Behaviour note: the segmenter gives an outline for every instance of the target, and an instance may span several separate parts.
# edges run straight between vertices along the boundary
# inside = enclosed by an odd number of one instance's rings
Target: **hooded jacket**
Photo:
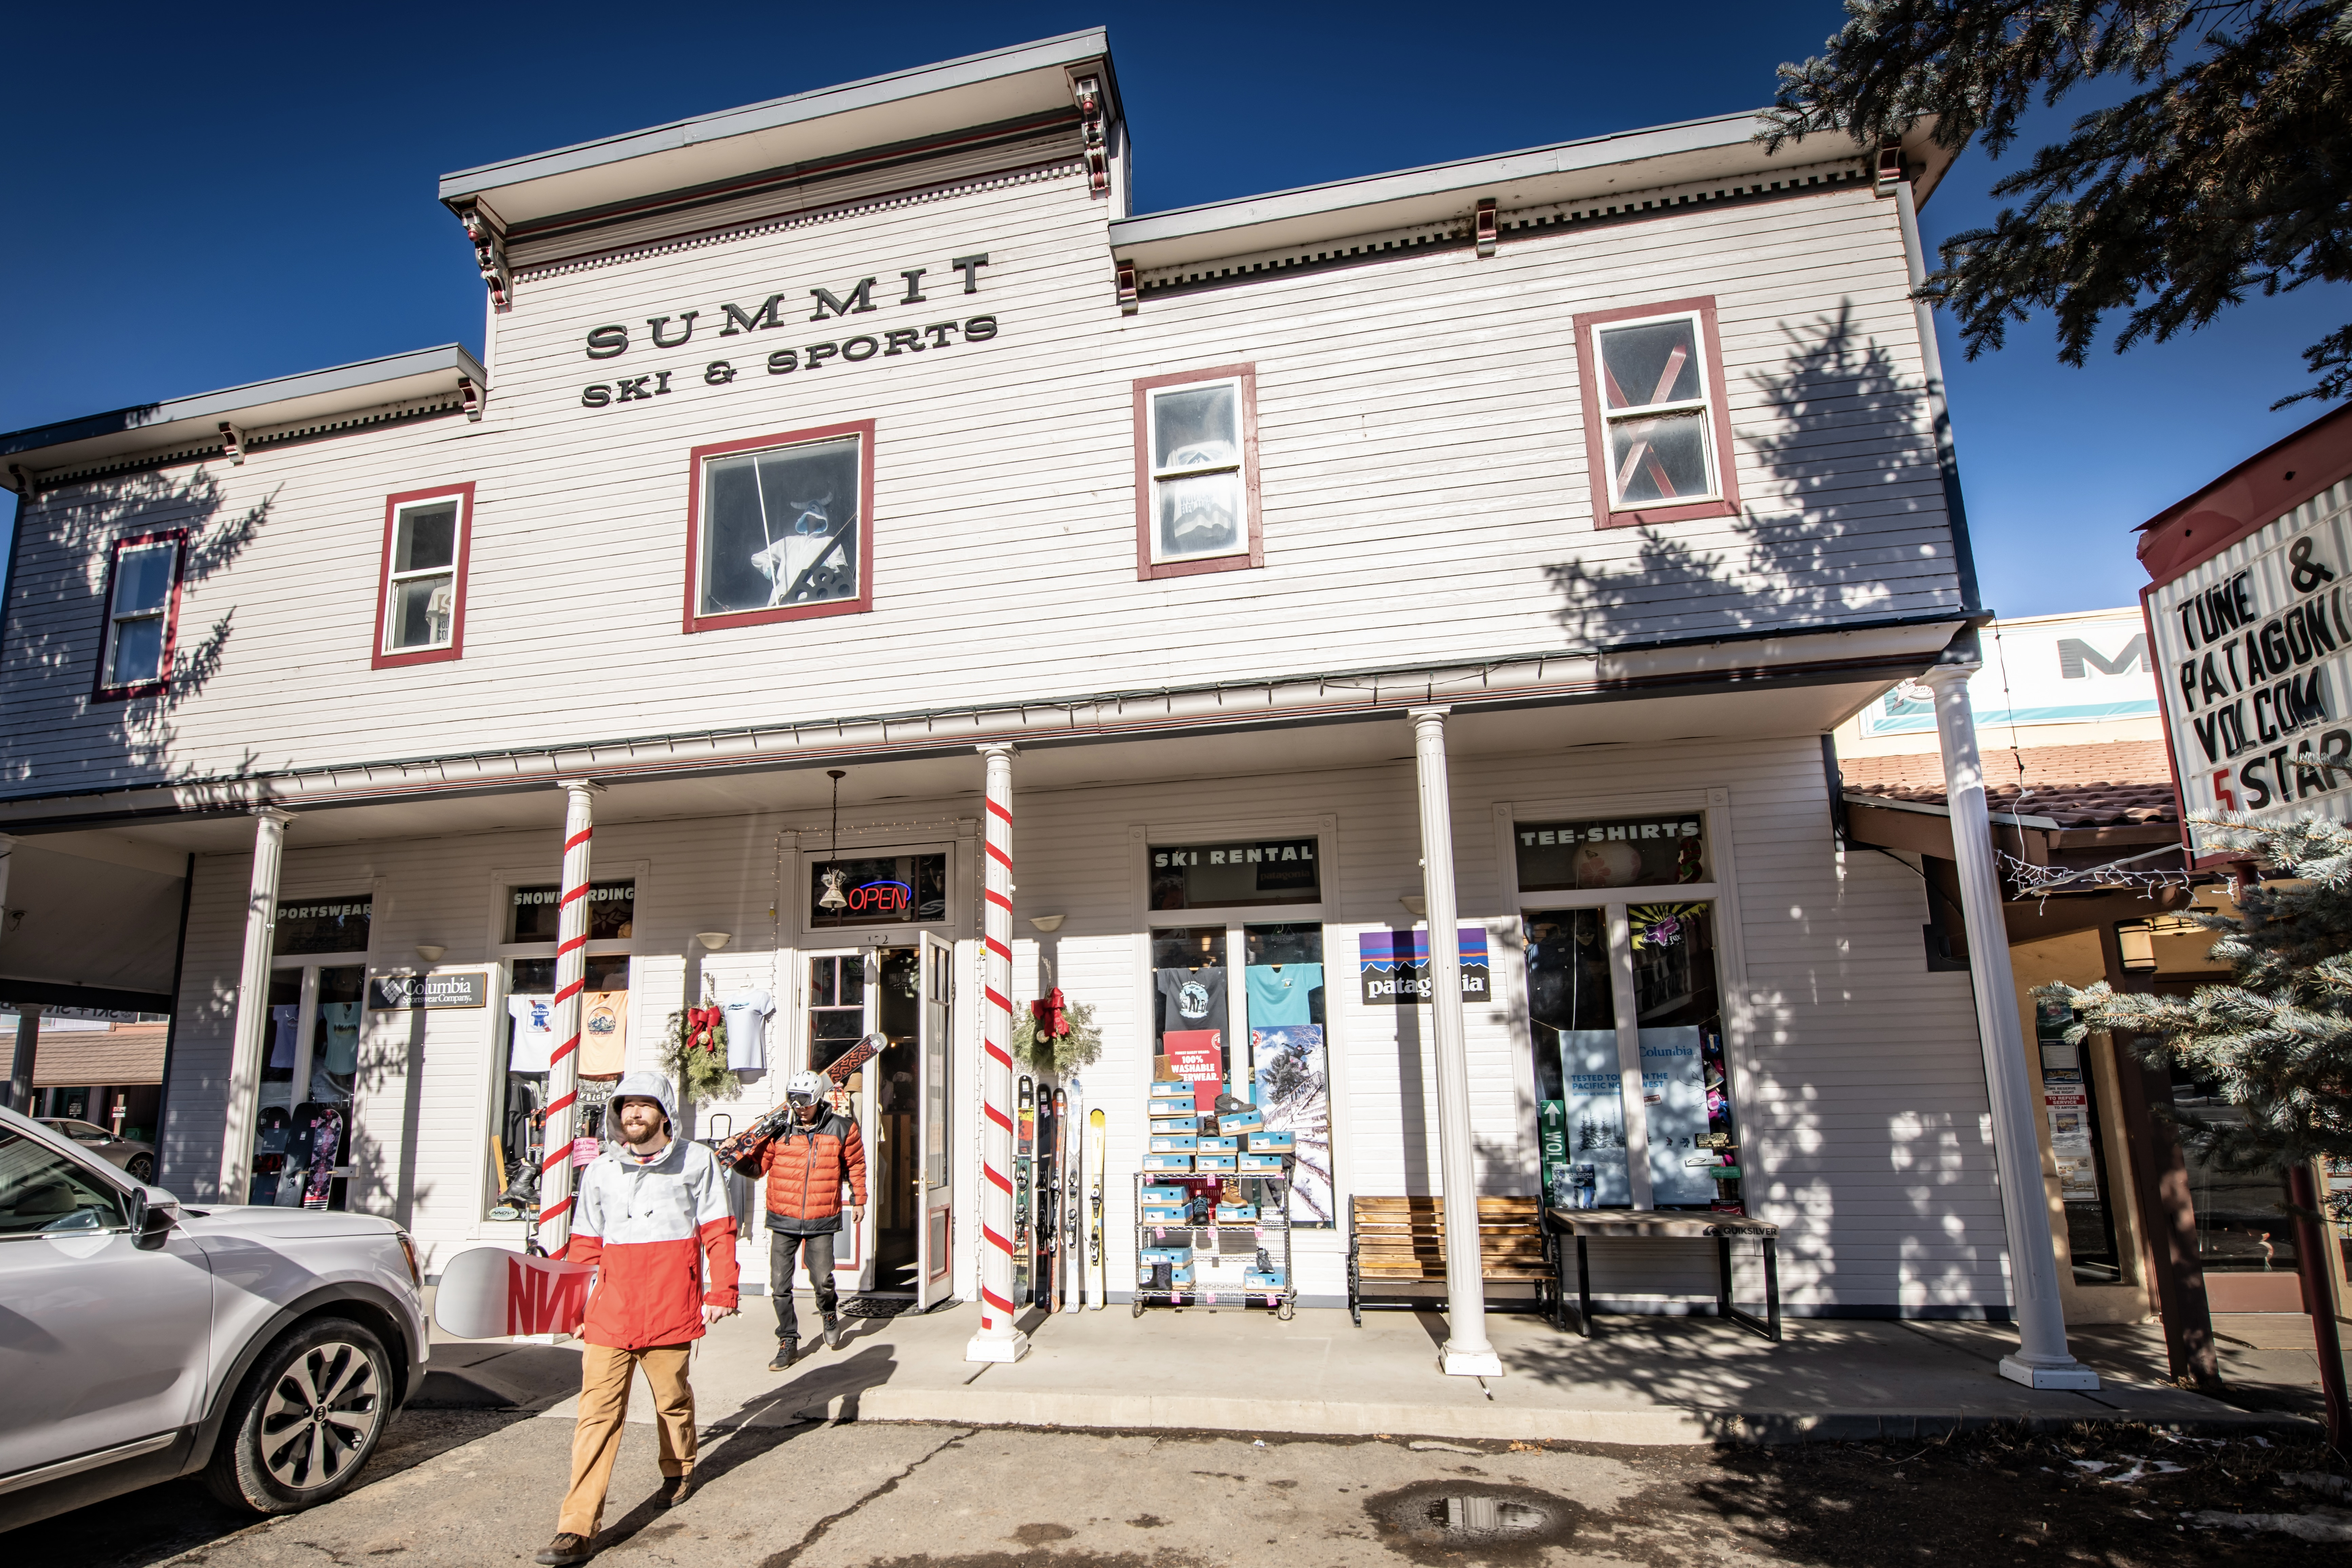
[[[686,1342],[704,1335],[703,1305],[735,1310],[739,1305],[735,1223],[727,1202],[724,1173],[709,1148],[674,1138],[659,1157],[643,1164],[619,1147],[609,1148],[580,1173],[566,1259],[598,1267],[580,1336],[588,1343],[629,1350]],[[631,1074],[616,1086],[615,1098],[655,1098],[667,1111],[668,1091],[657,1076]]]
[[[760,1168],[764,1173],[768,1228],[792,1235],[828,1234],[839,1230],[844,1181],[850,1188],[850,1203],[862,1207],[867,1201],[866,1161],[860,1132],[853,1120],[828,1110],[806,1127],[794,1121],[759,1151]]]

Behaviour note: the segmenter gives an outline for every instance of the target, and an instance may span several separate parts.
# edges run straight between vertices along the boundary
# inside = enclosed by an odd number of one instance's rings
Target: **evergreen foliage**
[[[1847,0],[1848,22],[1815,58],[1782,67],[1768,144],[1843,130],[1873,146],[1898,138],[1917,117],[1934,116],[1933,140],[1950,150],[1979,135],[1995,159],[2014,141],[2021,114],[2102,78],[2126,78],[2142,90],[2075,121],[2071,132],[1993,184],[1995,196],[2027,198],[1984,227],[1951,237],[1919,296],[1953,306],[1969,357],[2004,346],[2007,328],[2045,309],[2054,315],[2061,362],[2082,365],[2109,312],[2125,312],[2115,351],[2202,327],[2257,289],[2265,296],[2352,278],[2352,0]],[[2352,324],[2304,351],[2315,384],[2273,405],[2352,393]]]
[[[2183,1123],[2180,1130],[2230,1169],[2286,1171],[2299,1163],[2325,1156],[2352,1159],[2352,829],[2319,819],[2255,826],[2238,814],[2196,818],[2206,826],[2236,828],[2242,844],[2273,868],[2273,879],[2242,895],[2242,917],[2199,912],[2198,921],[2221,935],[2211,952],[2233,968],[2231,984],[2202,985],[2188,998],[2115,993],[2104,981],[2082,990],[2056,983],[2034,994],[2063,1000],[2080,1011],[2068,1037],[2078,1042],[2092,1032],[2142,1037],[2141,1053],[2152,1065],[2179,1064],[2199,1079],[2218,1083],[2224,1098],[2247,1114],[2242,1127]],[[2333,1194],[2329,1201],[2333,1218],[2352,1223],[2352,1194]]]
[[[1014,1058],[1036,1072],[1061,1079],[1097,1060],[1104,1042],[1091,1005],[1066,1004],[1063,1011],[1068,1032],[1057,1037],[1041,1037],[1034,1016],[1023,1009],[1016,1021],[1012,1045]]]

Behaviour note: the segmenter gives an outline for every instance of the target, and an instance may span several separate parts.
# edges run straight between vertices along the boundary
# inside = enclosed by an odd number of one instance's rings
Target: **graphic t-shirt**
[[[584,1077],[618,1076],[625,1068],[629,992],[625,989],[583,994],[579,1073]]]
[[[324,1070],[337,1077],[349,1077],[355,1073],[357,1045],[362,1007],[359,1002],[321,1004],[320,1010],[325,1035],[322,1049]]]
[[[1223,1029],[1226,1025],[1227,973],[1223,967],[1205,965],[1196,970],[1179,966],[1157,971],[1157,988],[1161,998],[1162,1033],[1206,1029]]]
[[[273,1005],[269,1009],[274,1026],[268,1068],[290,1070],[294,1068],[298,1044],[300,1007],[297,1005]]]
[[[1286,963],[1279,966],[1253,964],[1244,970],[1250,1027],[1254,1028],[1312,1024],[1311,994],[1323,986],[1323,971],[1320,963]]]
[[[550,1058],[553,1047],[552,1000],[551,995],[511,995],[507,1004],[515,1026],[509,1070],[519,1073],[544,1073],[551,1070]]]
[[[734,1071],[759,1071],[766,1069],[764,1035],[767,1020],[773,1011],[771,994],[763,990],[746,990],[724,999],[720,1005],[724,1012],[727,1035],[728,1067]]]

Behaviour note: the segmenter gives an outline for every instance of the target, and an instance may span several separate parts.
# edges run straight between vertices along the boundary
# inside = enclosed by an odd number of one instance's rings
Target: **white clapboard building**
[[[1905,679],[1961,691],[1978,610],[1926,313],[1915,211],[1949,160],[1924,136],[1881,150],[1816,139],[1768,151],[1738,114],[1139,216],[1129,212],[1129,139],[1106,36],[1091,31],[447,174],[439,187],[488,285],[484,353],[433,348],[0,437],[20,513],[0,661],[0,830],[15,837],[0,995],[172,1012],[161,1179],[191,1199],[331,1203],[399,1216],[432,1258],[523,1236],[509,1198],[546,1100],[566,809],[593,819],[581,1073],[656,1063],[681,1007],[737,1002],[734,1049],[763,1052],[693,1119],[701,1136],[766,1110],[783,1075],[874,1029],[894,1042],[851,1081],[874,1152],[875,1196],[843,1273],[875,1292],[979,1296],[988,1152],[989,868],[1008,864],[1010,1005],[1060,991],[1102,1034],[1074,1100],[1105,1114],[1111,1300],[1133,1289],[1150,1086],[1212,1031],[1223,1086],[1296,1133],[1294,1279],[1304,1305],[1341,1300],[1352,1199],[1460,1188],[1582,1204],[1746,1213],[1779,1224],[1786,1309],[1816,1315],[2006,1317],[2013,1301],[1996,1145],[2003,1126],[1965,974],[1927,972],[1919,878],[1835,839],[1823,735]],[[1634,1310],[1712,1310],[1710,1247],[1595,1244],[1596,1292]],[[1450,906],[1464,1001],[1442,994]]]

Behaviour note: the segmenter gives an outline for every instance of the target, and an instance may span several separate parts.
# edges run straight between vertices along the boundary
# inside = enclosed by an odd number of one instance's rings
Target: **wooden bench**
[[[1552,1295],[1554,1326],[1562,1328],[1567,1293],[1567,1237],[1574,1237],[1578,1328],[1582,1337],[1592,1337],[1592,1323],[1587,1243],[1589,1237],[1643,1239],[1714,1239],[1718,1268],[1717,1315],[1773,1342],[1781,1338],[1777,1268],[1777,1226],[1742,1217],[1686,1213],[1617,1210],[1572,1210],[1551,1207],[1545,1210],[1544,1226],[1558,1273]],[[1732,1298],[1731,1243],[1738,1237],[1760,1242],[1766,1289],[1766,1316],[1763,1320],[1736,1306]]]
[[[1438,1304],[1426,1296],[1409,1296],[1389,1287],[1445,1283],[1444,1201],[1433,1196],[1358,1196],[1351,1199],[1348,1261],[1349,1306],[1353,1321],[1360,1327],[1364,1308],[1424,1309]],[[1558,1277],[1547,1248],[1540,1202],[1533,1196],[1477,1198],[1481,1277],[1485,1280],[1533,1284],[1536,1308],[1557,1320]],[[1367,1300],[1375,1293],[1395,1297],[1385,1301]]]

